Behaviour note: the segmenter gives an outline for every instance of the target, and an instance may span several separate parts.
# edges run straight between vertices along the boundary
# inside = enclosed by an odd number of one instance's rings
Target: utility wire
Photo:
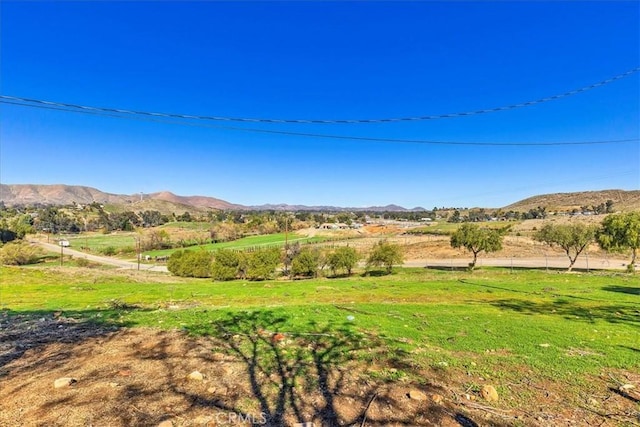
[[[265,123],[328,124],[349,124],[401,122],[434,120],[439,119],[462,117],[522,108],[563,98],[581,93],[611,83],[640,71],[640,66],[633,69],[590,85],[558,94],[530,101],[492,108],[453,113],[408,117],[373,119],[343,119],[339,120],[293,119],[251,118],[219,116],[209,116],[153,112],[89,106],[34,99],[4,95],[0,95],[0,100],[5,100],[53,106],[57,107],[111,113],[195,120]]]
[[[134,120],[208,128],[224,130],[293,136],[358,141],[392,143],[439,145],[484,146],[512,146],[516,147],[527,146],[560,146],[583,145],[600,145],[621,144],[635,142],[640,142],[640,138],[608,140],[576,141],[546,142],[487,142],[449,141],[371,137],[325,134],[297,132],[255,128],[248,128],[233,126],[214,125],[206,123],[163,119],[150,116],[125,115],[93,110],[83,110],[66,108],[49,105],[40,105],[0,100],[0,103],[25,107],[60,111]]]

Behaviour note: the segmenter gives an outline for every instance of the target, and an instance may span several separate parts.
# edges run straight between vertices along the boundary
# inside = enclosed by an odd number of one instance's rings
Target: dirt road
[[[62,250],[65,255],[71,255],[77,258],[84,258],[90,261],[113,266],[123,269],[138,270],[138,263],[107,257],[89,254],[66,247]],[[139,270],[159,272],[168,272],[167,267],[165,266],[151,265],[140,263]],[[35,244],[49,251],[60,252],[60,246],[55,244],[48,243],[37,241],[31,241],[30,243]]]
[[[477,267],[488,266],[522,268],[536,268],[567,269],[569,264],[567,257],[551,256],[547,257],[514,257],[478,258]],[[573,268],[577,270],[623,270],[627,267],[623,260],[616,258],[609,258],[580,256]],[[426,259],[412,259],[405,261],[404,267],[457,268],[466,267],[471,259],[444,259],[428,258]],[[113,258],[89,254],[64,247],[64,254],[86,259],[95,262],[125,269],[134,270],[138,269],[138,263]],[[167,266],[152,265],[141,263],[139,270],[168,273]],[[36,241],[30,242],[50,251],[60,252],[60,247],[54,244]]]

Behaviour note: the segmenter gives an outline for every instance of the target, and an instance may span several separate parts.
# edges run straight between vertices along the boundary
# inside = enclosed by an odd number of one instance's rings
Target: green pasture
[[[284,246],[286,242],[293,243],[298,242],[301,244],[306,243],[321,242],[327,239],[322,237],[303,237],[290,233],[278,233],[274,234],[250,236],[231,241],[194,246],[186,249],[202,249],[210,251],[214,251],[218,249],[227,249],[244,250],[257,247],[272,246]],[[158,256],[169,255],[180,248],[172,249],[149,251],[144,252],[143,255]]]
[[[134,252],[136,245],[136,241],[140,236],[140,234],[135,232],[113,232],[115,233],[103,234],[99,233],[87,234],[81,234],[67,238],[69,241],[72,249],[85,251],[88,249],[92,253],[99,253],[108,247],[113,247],[117,252],[124,249]]]
[[[380,357],[379,361],[402,358],[407,376],[416,367],[466,371],[502,382],[516,381],[527,375],[562,381],[576,387],[583,387],[589,376],[601,374],[604,369],[640,370],[640,282],[637,276],[611,273],[569,274],[531,270],[484,269],[473,273],[424,269],[398,269],[393,275],[344,277],[333,279],[214,282],[206,279],[180,279],[146,273],[135,275],[104,271],[2,267],[1,271],[0,308],[10,315],[47,316],[54,312],[63,312],[65,316],[117,326],[169,328],[178,328],[197,335],[214,335],[220,333],[220,325],[305,336],[316,333],[331,334],[346,330],[384,342],[384,353],[364,352],[360,357]]]

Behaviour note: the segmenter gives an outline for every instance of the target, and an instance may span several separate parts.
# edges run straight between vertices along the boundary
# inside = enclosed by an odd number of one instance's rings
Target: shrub
[[[305,248],[298,253],[292,260],[291,273],[292,276],[317,277],[320,264],[321,255],[319,251],[307,248]]]
[[[211,269],[211,276],[216,280],[232,280],[237,278],[244,270],[244,256],[242,253],[230,250],[220,249],[215,254],[213,263]]]
[[[246,277],[250,280],[264,280],[272,277],[276,268],[280,262],[280,250],[276,248],[272,248],[270,249],[259,249],[253,252],[245,254],[246,258]]]
[[[104,255],[108,256],[112,256],[116,254],[116,248],[112,246],[107,246],[107,247],[100,249],[99,252]]]
[[[42,252],[40,248],[24,243],[7,243],[0,250],[0,264],[7,265],[24,265],[37,263],[42,255]]]
[[[175,275],[185,277],[192,277],[203,278],[211,276],[211,271],[212,255],[207,251],[201,250],[195,251],[185,250],[181,250],[173,253],[168,260],[167,267],[170,272]]]

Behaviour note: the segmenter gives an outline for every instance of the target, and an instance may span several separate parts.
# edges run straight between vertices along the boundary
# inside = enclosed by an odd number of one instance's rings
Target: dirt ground
[[[360,346],[362,351],[374,353],[379,350],[375,341],[346,336],[338,337],[320,333],[310,337],[293,337],[273,335],[265,329],[274,320],[257,318],[233,319],[226,325],[229,333],[217,337],[195,338],[182,331],[166,331],[107,327],[74,321],[59,314],[40,318],[2,314],[0,334],[0,426],[224,426],[228,425],[317,426],[609,426],[638,424],[638,396],[618,390],[620,384],[640,385],[640,374],[618,371],[592,379],[593,387],[589,395],[571,396],[562,384],[540,382],[533,378],[506,385],[508,389],[497,401],[485,400],[480,391],[466,386],[471,382],[483,384],[484,379],[437,369],[412,366],[406,361],[394,360],[383,366],[348,357],[350,349]],[[392,378],[396,369],[411,370],[420,379]],[[53,383],[60,378],[72,378],[71,384],[56,388]],[[235,324],[243,328],[233,330]]]

